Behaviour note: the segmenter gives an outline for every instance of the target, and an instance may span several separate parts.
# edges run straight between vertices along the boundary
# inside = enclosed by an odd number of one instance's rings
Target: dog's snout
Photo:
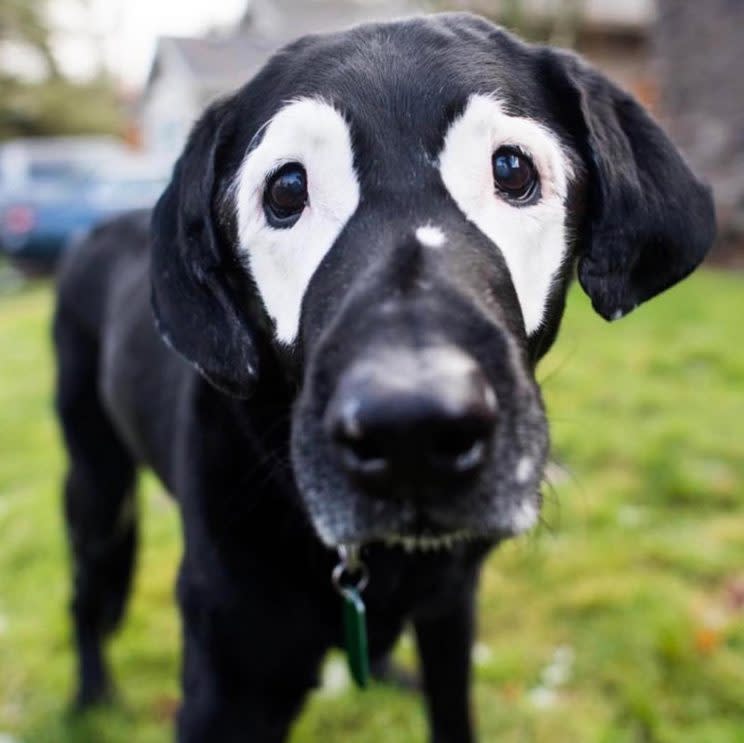
[[[384,485],[394,480],[396,485],[414,486],[436,483],[443,478],[461,477],[475,473],[486,460],[489,442],[497,421],[497,399],[483,372],[474,360],[459,350],[446,348],[411,352],[386,353],[371,361],[359,362],[344,374],[330,403],[326,417],[326,428],[333,441],[343,467],[365,485]]]

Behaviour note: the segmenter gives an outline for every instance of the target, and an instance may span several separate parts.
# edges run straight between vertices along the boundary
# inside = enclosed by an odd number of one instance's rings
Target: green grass
[[[534,535],[502,547],[487,563],[480,600],[480,638],[474,691],[482,740],[504,743],[731,743],[744,741],[744,613],[737,600],[744,576],[744,279],[707,271],[613,326],[593,315],[580,291],[573,292],[560,341],[540,370],[552,423],[555,459],[542,527]],[[146,743],[169,740],[178,691],[178,621],[171,595],[179,548],[177,513],[152,479],[146,479],[142,501],[144,540],[134,597],[127,622],[110,647],[121,696],[115,706],[72,721],[65,712],[74,674],[67,619],[68,571],[58,493],[63,461],[51,408],[52,362],[48,337],[51,295],[47,286],[39,284],[4,291],[0,305],[0,731],[26,743]],[[427,736],[419,698],[380,687],[362,694],[348,688],[313,694],[295,729],[293,743],[423,742]],[[398,652],[403,662],[413,662],[410,641],[403,640]]]

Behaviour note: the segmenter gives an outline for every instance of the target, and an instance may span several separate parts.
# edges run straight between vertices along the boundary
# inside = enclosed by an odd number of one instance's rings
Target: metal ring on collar
[[[334,586],[339,593],[343,595],[345,591],[353,588],[360,593],[365,589],[369,581],[369,572],[367,567],[361,560],[358,555],[358,548],[343,545],[338,548],[340,561],[335,567],[332,573],[332,581]],[[345,583],[344,576],[351,578],[356,577],[356,583]]]

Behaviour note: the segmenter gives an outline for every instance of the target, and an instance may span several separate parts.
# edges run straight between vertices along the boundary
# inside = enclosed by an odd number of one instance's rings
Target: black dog
[[[474,596],[481,559],[494,544],[535,524],[549,435],[533,368],[556,337],[573,268],[600,315],[613,320],[685,277],[703,258],[715,234],[711,197],[655,123],[635,101],[569,53],[522,43],[481,18],[457,14],[360,27],[344,33],[304,38],[279,52],[245,88],[211,107],[197,123],[149,226],[147,213],[124,217],[98,229],[62,270],[55,330],[59,367],[58,405],[71,460],[65,495],[75,572],[73,611],[80,664],[80,703],[95,702],[108,688],[100,644],[123,612],[134,556],[133,482],[138,465],[150,466],[180,502],[186,546],[177,589],[184,625],[183,703],[178,720],[179,742],[281,741],[315,679],[324,653],[341,640],[341,606],[330,580],[338,545],[358,545],[372,577],[366,592],[372,658],[388,653],[407,619],[415,626],[434,741],[473,741],[468,701]]]

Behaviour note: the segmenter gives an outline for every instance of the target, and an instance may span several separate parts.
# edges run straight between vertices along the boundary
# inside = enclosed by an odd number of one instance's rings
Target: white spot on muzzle
[[[525,484],[532,475],[534,471],[534,462],[529,456],[523,456],[518,463],[515,472],[515,479],[518,484]]]
[[[515,534],[520,534],[530,529],[537,523],[538,515],[538,510],[536,504],[531,501],[524,501],[517,509],[512,520],[512,528]]]
[[[446,242],[446,236],[440,228],[432,225],[425,225],[418,228],[415,233],[418,240],[424,247],[434,248],[435,249],[440,247]]]

